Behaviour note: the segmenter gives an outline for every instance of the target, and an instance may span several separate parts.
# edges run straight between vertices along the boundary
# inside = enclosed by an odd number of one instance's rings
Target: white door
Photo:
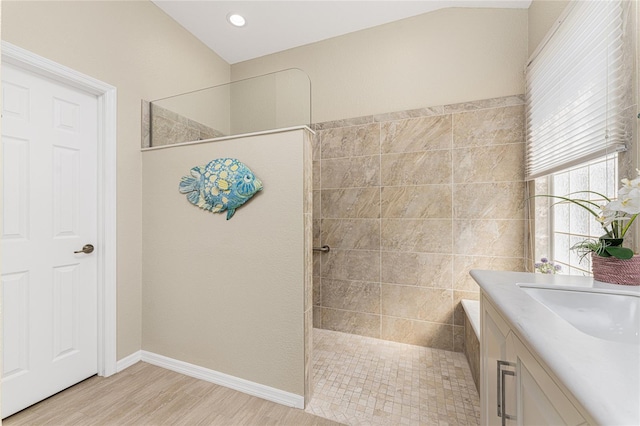
[[[97,244],[97,97],[7,64],[2,64],[2,201],[1,270],[3,313],[2,416],[7,416],[97,373],[97,264],[95,254],[75,253],[87,244]]]

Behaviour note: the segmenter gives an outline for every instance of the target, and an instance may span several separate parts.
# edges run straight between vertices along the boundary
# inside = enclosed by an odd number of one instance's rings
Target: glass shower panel
[[[174,96],[150,102],[149,110],[150,140],[151,147],[278,129],[311,124],[311,90],[309,77],[299,69],[286,70]]]

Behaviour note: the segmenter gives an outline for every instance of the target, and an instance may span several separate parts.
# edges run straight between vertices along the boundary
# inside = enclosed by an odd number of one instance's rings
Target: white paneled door
[[[7,416],[97,373],[97,265],[95,253],[80,252],[85,245],[96,244],[97,232],[97,97],[9,64],[2,64],[2,198],[1,271],[3,311],[2,416]]]

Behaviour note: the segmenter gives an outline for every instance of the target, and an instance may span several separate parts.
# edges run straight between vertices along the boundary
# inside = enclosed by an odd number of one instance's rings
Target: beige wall
[[[145,350],[194,364],[299,395],[304,395],[304,351],[305,273],[304,166],[304,137],[305,129],[287,132],[241,138],[217,142],[167,148],[143,152],[143,238],[145,242],[143,257],[143,346]],[[221,157],[235,157],[244,162],[264,183],[264,189],[238,210],[230,220],[225,220],[226,214],[213,214],[192,206],[178,190],[180,178],[188,174],[191,168]]]
[[[528,10],[528,52],[530,56],[535,51],[539,44],[545,37],[549,31],[556,23],[560,15],[569,3],[569,0],[533,0]]]
[[[293,67],[300,68],[310,76],[312,83],[312,123],[396,111],[518,94],[523,93],[523,68],[527,54],[527,11],[511,9],[476,9],[450,8],[357,32],[237,64],[231,65],[232,79],[236,80]]]
[[[118,104],[117,157],[118,164],[117,187],[117,304],[117,355],[119,359],[141,349],[142,318],[141,311],[142,198],[140,141],[141,137],[141,122],[140,115],[141,99],[155,99],[226,82],[229,78],[229,66],[151,3],[146,1],[118,2],[25,2],[2,1],[2,39],[117,87]]]

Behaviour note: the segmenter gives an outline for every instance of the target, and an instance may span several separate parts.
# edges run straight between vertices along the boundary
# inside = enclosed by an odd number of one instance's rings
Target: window
[[[586,239],[596,239],[604,233],[599,223],[585,210],[575,205],[568,203],[558,203],[557,200],[543,198],[536,201],[542,209],[547,209],[548,215],[536,215],[536,229],[539,234],[537,240],[537,258],[547,257],[562,266],[561,274],[585,275],[591,272],[590,257],[586,256],[582,260],[576,251],[571,249],[574,245]],[[604,195],[609,198],[615,198],[618,179],[618,155],[612,155],[555,173],[536,181],[536,189],[547,194],[562,196],[581,191],[593,191]],[[577,197],[586,198],[599,204],[603,204],[607,201],[593,194],[576,194]]]
[[[634,54],[629,22],[633,17],[629,12],[630,2],[617,0],[605,1],[575,1],[571,1],[555,26],[531,57],[526,69],[526,83],[527,129],[525,179],[532,184],[528,187],[533,193],[563,196],[581,191],[594,191],[615,199],[619,181],[618,170],[623,161],[631,136],[627,111],[634,102],[629,95],[632,91]],[[591,272],[590,258],[586,257],[581,261],[579,253],[570,249],[577,243],[590,238],[598,239],[603,233],[600,224],[585,210],[569,203],[560,203],[548,198],[535,198],[533,227],[530,233],[534,237],[532,262],[546,256],[562,265],[562,273],[583,275]],[[574,197],[587,198],[601,205],[605,202],[592,194],[573,194]]]

